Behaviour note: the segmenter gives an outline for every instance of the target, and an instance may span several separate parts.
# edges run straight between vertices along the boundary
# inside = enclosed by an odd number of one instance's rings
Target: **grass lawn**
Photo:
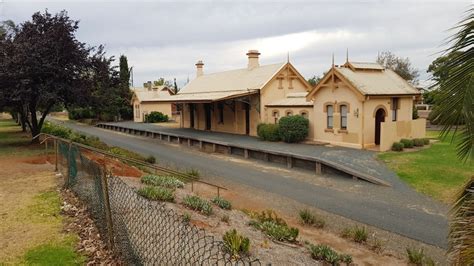
[[[29,133],[25,133],[21,132],[21,128],[12,120],[0,120],[0,156],[15,156],[13,155],[23,156],[38,155],[44,152],[44,146],[36,145],[31,145],[31,136]]]
[[[381,153],[377,156],[382,160],[392,169],[397,172],[398,176],[417,190],[443,202],[448,203],[452,203],[454,195],[467,180],[470,176],[474,175],[474,165],[472,163],[463,163],[457,158],[455,144],[450,142],[450,138],[441,140],[430,147],[414,152],[391,152]],[[435,139],[438,139],[439,131],[427,131],[427,137]]]

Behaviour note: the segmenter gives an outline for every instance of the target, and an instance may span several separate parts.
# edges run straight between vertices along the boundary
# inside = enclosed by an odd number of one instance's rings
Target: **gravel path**
[[[191,150],[144,137],[133,136],[83,125],[68,123],[64,125],[81,132],[96,136],[108,144],[132,150],[145,155],[155,155],[160,163],[164,163],[172,167],[184,169],[194,168],[200,170],[203,176],[219,177],[277,194],[320,209],[392,232],[429,244],[443,248],[447,246],[446,238],[448,228],[446,216],[449,207],[416,192],[400,181],[396,175],[380,163],[372,169],[388,176],[393,180],[393,187],[384,187],[364,182],[335,177],[332,186],[320,185],[295,178],[287,171],[266,170],[260,166],[255,166]],[[369,157],[376,162],[373,153],[365,151],[317,146],[312,152],[327,156],[333,156],[341,160],[350,160],[349,156],[353,156],[354,163]],[[299,149],[309,151],[308,145],[295,145]]]

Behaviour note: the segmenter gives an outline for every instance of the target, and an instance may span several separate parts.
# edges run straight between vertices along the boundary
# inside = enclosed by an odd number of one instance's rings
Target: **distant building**
[[[391,70],[387,69],[376,63],[365,63],[347,62],[341,66],[332,66],[323,78],[307,96],[307,100],[312,100],[314,104],[314,115],[315,119],[314,126],[315,141],[328,142],[332,144],[358,148],[369,148],[378,146],[381,151],[389,150],[392,144],[402,138],[410,138],[425,137],[425,119],[412,120],[412,116],[414,101],[420,97],[420,92],[397,74]]]
[[[160,99],[167,98],[171,95],[173,95],[173,91],[166,86],[153,86],[151,82],[148,82],[146,87],[142,88],[132,88],[133,93],[131,103],[133,106],[133,116],[135,122],[144,122],[145,116],[153,111],[157,111],[167,115],[171,118],[176,110],[176,106],[169,102],[163,102],[159,101]]]

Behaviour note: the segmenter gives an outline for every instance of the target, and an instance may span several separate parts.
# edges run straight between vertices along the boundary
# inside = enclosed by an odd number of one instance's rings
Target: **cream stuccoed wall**
[[[362,148],[362,102],[353,91],[348,88],[342,83],[337,83],[337,88],[333,90],[330,88],[321,88],[316,94],[314,98],[313,112],[314,112],[313,124],[314,128],[314,140],[321,142],[328,142],[332,144],[356,148]],[[343,104],[348,106],[347,125],[347,130],[340,130],[340,106]],[[327,117],[326,106],[331,103],[334,107],[333,120],[333,129],[327,129]]]
[[[381,124],[381,136],[382,136],[380,144],[380,151],[385,151],[390,150],[393,143],[401,140],[399,139],[406,138],[410,139],[417,138],[424,138],[426,133],[426,120],[421,118],[420,119],[412,120],[394,121],[396,122],[389,121]]]
[[[133,103],[133,114],[134,122],[143,122],[144,120],[144,116],[154,111],[160,112],[167,115],[171,118],[172,116],[172,110],[171,103],[153,102],[141,102],[141,103],[136,99]],[[139,106],[138,111],[136,107],[138,104]]]

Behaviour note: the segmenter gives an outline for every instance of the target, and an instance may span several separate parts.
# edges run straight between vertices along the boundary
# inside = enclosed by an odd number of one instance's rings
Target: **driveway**
[[[192,168],[198,169],[205,176],[213,176],[250,186],[283,196],[314,207],[392,232],[429,244],[443,248],[447,247],[447,236],[448,226],[446,218],[448,207],[416,192],[399,180],[394,173],[385,168],[372,170],[377,171],[384,171],[392,180],[393,187],[386,187],[375,185],[362,181],[343,180],[340,184],[345,185],[349,189],[339,189],[335,187],[320,186],[282,175],[274,171],[264,171],[260,168],[250,167],[236,161],[219,159],[217,156],[197,155],[193,152],[144,137],[133,136],[93,127],[66,122],[64,125],[77,131],[96,136],[109,145],[117,146],[135,151],[144,155],[154,155],[160,163],[164,163],[181,169]],[[324,147],[327,153],[335,152],[332,156],[341,156],[341,149],[337,148]],[[360,151],[353,150],[356,154]]]

